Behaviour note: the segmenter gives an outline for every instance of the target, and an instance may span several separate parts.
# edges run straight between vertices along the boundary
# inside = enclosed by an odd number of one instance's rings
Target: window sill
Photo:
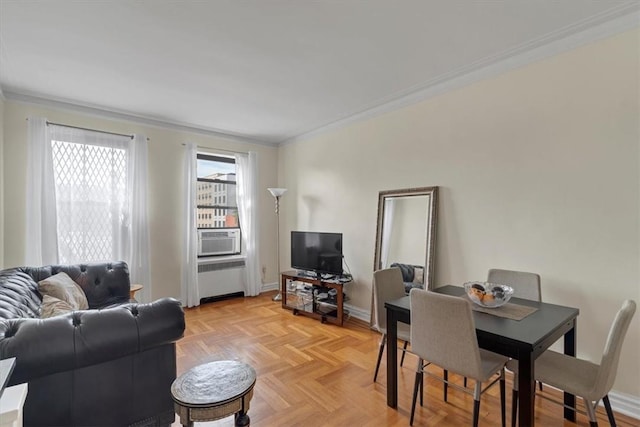
[[[213,264],[224,263],[232,261],[246,260],[246,255],[242,254],[236,255],[219,256],[199,257],[198,260],[198,264]]]

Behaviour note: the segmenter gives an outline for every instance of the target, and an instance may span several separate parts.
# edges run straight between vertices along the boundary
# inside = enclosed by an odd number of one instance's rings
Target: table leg
[[[287,303],[287,277],[283,275],[281,275],[281,292],[280,290],[281,295],[282,307],[286,307]]]
[[[387,336],[386,340],[387,366],[387,405],[392,408],[397,408],[397,344],[397,317],[394,311],[387,309]]]
[[[235,414],[235,427],[246,427],[250,425],[250,419],[247,413],[243,411],[241,411]]]
[[[534,426],[535,417],[534,416],[534,399],[535,395],[534,368],[534,361],[530,352],[524,352],[520,354],[518,362],[519,415],[519,427],[530,427]]]
[[[576,356],[577,347],[576,342],[576,334],[577,320],[574,319],[573,324],[573,328],[567,332],[564,336],[564,354],[574,357]],[[564,393],[564,402],[565,406],[564,411],[564,418],[569,421],[575,422],[576,418],[575,410],[569,408],[575,408],[575,395],[565,392]]]

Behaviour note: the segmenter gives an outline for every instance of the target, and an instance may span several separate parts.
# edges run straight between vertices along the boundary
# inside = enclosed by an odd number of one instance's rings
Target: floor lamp
[[[284,188],[268,188],[269,192],[274,196],[275,200],[275,211],[277,218],[277,236],[276,240],[277,256],[278,286],[279,292],[274,296],[273,301],[278,301],[282,300],[282,296],[280,290],[280,265],[279,242],[279,205],[280,197],[288,190]]]

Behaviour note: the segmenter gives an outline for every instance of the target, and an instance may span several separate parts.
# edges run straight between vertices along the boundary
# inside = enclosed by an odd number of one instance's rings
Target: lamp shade
[[[287,190],[286,188],[267,188],[274,197],[279,197],[283,195]]]

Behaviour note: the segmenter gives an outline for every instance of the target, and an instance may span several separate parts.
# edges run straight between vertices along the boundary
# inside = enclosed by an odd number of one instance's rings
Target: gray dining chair
[[[541,301],[541,285],[539,274],[511,270],[495,269],[490,269],[488,273],[487,280],[490,283],[508,285],[514,289],[513,297],[537,301]]]
[[[499,269],[489,269],[487,277],[487,282],[497,284],[507,285],[513,288],[514,292],[513,296],[519,298],[537,301],[541,301],[541,286],[540,275],[534,273],[511,270]],[[543,389],[542,383],[538,383],[540,391]],[[465,377],[463,386],[467,387],[467,381]]]
[[[376,381],[382,357],[387,340],[387,327],[386,310],[384,306],[385,302],[401,298],[406,296],[401,270],[397,267],[393,268],[383,269],[374,272],[373,280],[374,300],[374,328],[379,331],[382,335],[379,345],[379,348],[374,376],[374,382]],[[402,366],[407,349],[407,345],[410,340],[410,326],[404,323],[398,322],[397,331],[398,338],[404,342],[402,349],[401,366]],[[398,343],[392,343],[394,348]]]
[[[419,356],[415,379],[410,420],[410,425],[413,425],[417,395],[422,386],[424,375],[432,376],[448,384],[448,379],[433,375],[425,369],[430,363],[447,370],[476,381],[473,392],[450,382],[448,385],[474,396],[473,426],[478,426],[481,394],[497,382],[500,381],[501,411],[502,426],[505,427],[505,382],[504,367],[509,358],[479,348],[471,303],[467,299],[414,288],[410,292],[411,324],[422,326],[411,330],[412,353]],[[492,380],[483,390],[482,383]],[[423,406],[423,394],[421,390],[420,402]]]
[[[624,339],[630,323],[636,310],[636,303],[632,300],[625,300],[615,318],[609,332],[601,359],[599,364],[550,350],[546,351],[535,360],[535,378],[551,386],[580,397],[584,400],[586,411],[591,427],[597,427],[597,422],[595,412],[598,402],[602,399],[605,407],[610,425],[616,427],[614,415],[608,398],[608,394],[612,387],[616,376],[619,359]],[[517,361],[511,361],[507,363],[507,367],[514,372],[514,399],[512,404],[516,409],[512,417],[512,426],[515,426],[515,416],[517,412],[518,393],[517,386]],[[539,393],[538,396],[564,406],[564,403]]]

